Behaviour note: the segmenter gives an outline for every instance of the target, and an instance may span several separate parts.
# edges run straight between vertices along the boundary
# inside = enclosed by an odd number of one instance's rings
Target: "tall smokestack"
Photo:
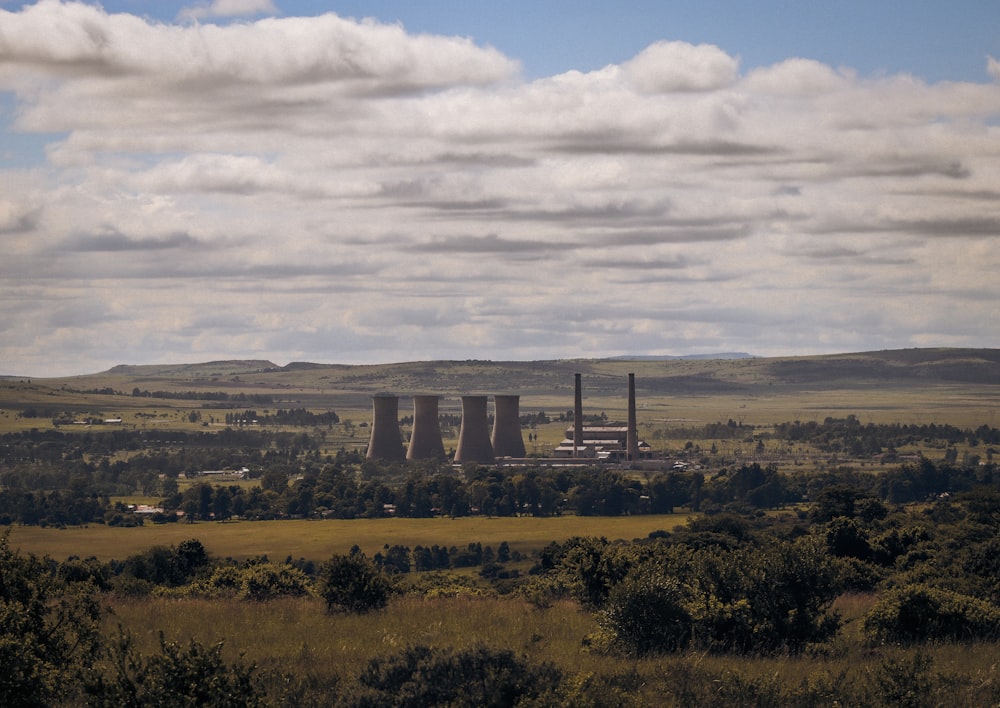
[[[574,426],[574,457],[578,457],[583,456],[583,418],[581,373],[575,374]]]
[[[635,373],[628,373],[628,412],[627,445],[627,456],[630,461],[635,461],[639,459],[638,433],[637,426],[635,383]]]
[[[398,411],[398,396],[385,394],[380,394],[372,397],[373,411],[373,420],[371,433],[366,456],[368,460],[401,461],[406,457],[399,428]]]
[[[519,395],[494,395],[495,417],[491,440],[495,456],[500,457],[522,458],[526,456],[526,451],[522,435],[519,416]]]
[[[414,419],[409,445],[406,456],[406,460],[438,459],[442,460],[446,458],[438,416],[439,395],[417,395],[413,397]]]
[[[491,442],[487,412],[488,397],[484,395],[466,395],[461,397],[462,403],[462,417],[458,445],[456,449],[454,460],[457,463],[471,462],[490,463],[495,461],[493,446]]]

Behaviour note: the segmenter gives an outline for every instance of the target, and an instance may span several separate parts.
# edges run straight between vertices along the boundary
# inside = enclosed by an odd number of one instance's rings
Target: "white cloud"
[[[987,56],[987,71],[996,81],[1000,81],[1000,61],[991,56]]]
[[[657,93],[680,91],[708,91],[723,88],[733,83],[738,75],[738,61],[717,47],[705,44],[694,46],[685,42],[674,41],[655,43],[624,64],[623,68],[630,81],[644,92]]]
[[[515,60],[465,39],[408,34],[403,27],[324,16],[271,18],[231,25],[166,25],[85,5],[48,0],[16,12],[0,12],[0,85],[17,95],[16,130],[51,133],[47,163],[32,170],[0,170],[0,302],[5,302],[0,359],[11,372],[77,373],[118,363],[210,356],[359,361],[433,357],[531,358],[740,349],[760,353],[913,345],[933,341],[1000,346],[984,328],[1000,292],[1000,258],[991,247],[1000,233],[1000,82],[928,84],[906,76],[867,77],[796,58],[740,75],[738,61],[718,47],[661,41],[623,64],[524,82]],[[919,294],[921,313],[909,311]]]

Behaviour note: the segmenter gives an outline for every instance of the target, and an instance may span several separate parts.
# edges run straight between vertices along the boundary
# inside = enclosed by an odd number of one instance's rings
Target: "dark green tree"
[[[9,547],[9,531],[0,536],[0,704],[7,707],[52,705],[70,699],[80,684],[81,673],[91,666],[100,643],[99,624],[101,612],[89,582],[75,583],[60,592],[57,579],[47,564],[33,555],[23,556]]]
[[[375,565],[360,552],[352,555],[335,555],[321,566],[318,577],[319,593],[326,603],[328,612],[340,611],[354,613],[363,613],[383,608],[388,602],[391,591],[391,585],[389,581]]]

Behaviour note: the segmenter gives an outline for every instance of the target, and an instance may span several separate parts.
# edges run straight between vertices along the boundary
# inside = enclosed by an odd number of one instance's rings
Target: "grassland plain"
[[[482,517],[415,519],[283,520],[253,522],[220,522],[175,523],[126,528],[94,524],[84,527],[60,529],[18,525],[11,527],[10,543],[13,548],[62,561],[74,555],[84,558],[92,556],[103,562],[141,552],[155,545],[175,545],[187,539],[197,538],[214,556],[239,560],[264,555],[279,562],[289,556],[320,562],[337,553],[347,553],[355,544],[370,556],[382,550],[384,545],[425,546],[437,545],[462,547],[476,542],[496,548],[506,540],[511,549],[526,555],[542,548],[552,541],[562,541],[575,536],[602,536],[611,540],[644,538],[656,530],[669,531],[687,522],[691,516],[684,514],[655,516],[585,517],[569,515],[545,518],[523,517]]]
[[[426,598],[410,594],[393,600],[385,610],[368,615],[327,614],[321,601],[314,598],[285,599],[262,603],[221,600],[149,598],[141,600],[112,599],[108,625],[129,628],[143,653],[155,651],[160,630],[168,641],[186,642],[190,637],[208,645],[224,640],[225,658],[255,663],[262,674],[307,676],[312,705],[331,701],[374,658],[392,655],[417,645],[464,649],[479,646],[510,651],[533,662],[553,662],[569,679],[563,705],[675,706],[810,705],[931,706],[947,701],[961,706],[992,705],[1000,675],[993,644],[972,643],[932,645],[918,651],[890,646],[872,647],[856,641],[847,633],[824,651],[744,657],[692,651],[640,658],[591,650],[589,639],[600,629],[597,617],[569,600],[541,608],[517,597],[467,596]],[[839,604],[849,627],[857,623],[873,599],[856,595]],[[276,696],[282,687],[280,679],[271,678],[270,692]]]

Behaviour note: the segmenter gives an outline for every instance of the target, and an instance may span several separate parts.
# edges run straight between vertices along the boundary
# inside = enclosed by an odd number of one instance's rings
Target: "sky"
[[[117,364],[183,363],[235,358],[356,364],[442,359],[528,360],[731,352],[785,356],[917,347],[1000,347],[1000,4],[993,0],[938,2],[773,0],[476,2],[218,0],[193,3],[131,0],[104,3],[0,1],[0,374],[46,377],[99,372]]]

